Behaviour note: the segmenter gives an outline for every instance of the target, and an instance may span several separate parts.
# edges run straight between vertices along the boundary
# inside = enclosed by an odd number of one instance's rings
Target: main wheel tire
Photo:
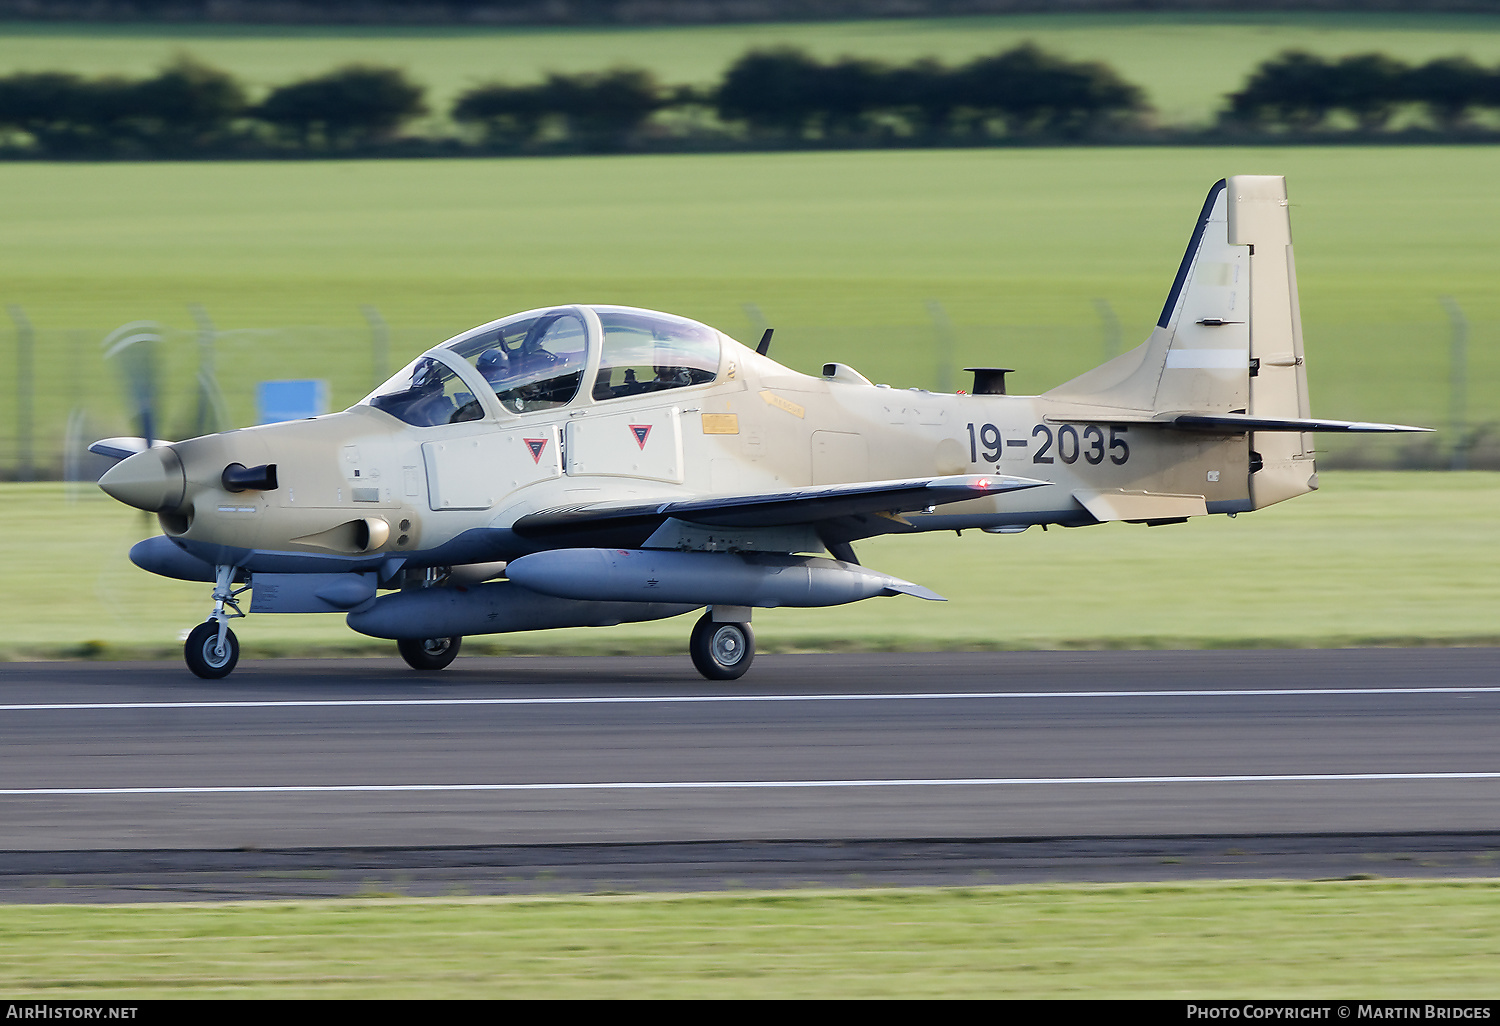
[[[402,657],[409,666],[419,671],[436,671],[447,667],[458,656],[463,636],[417,639],[398,639],[398,648]]]
[[[750,623],[728,622],[715,622],[710,614],[706,613],[695,625],[690,640],[690,655],[695,666],[704,677],[713,680],[731,680],[740,678],[749,668],[754,657],[754,636]]]
[[[184,647],[185,660],[188,667],[198,677],[211,680],[224,678],[235,668],[239,655],[239,645],[233,630],[226,630],[224,650],[222,654],[218,651],[219,624],[212,619],[197,626],[190,632]]]

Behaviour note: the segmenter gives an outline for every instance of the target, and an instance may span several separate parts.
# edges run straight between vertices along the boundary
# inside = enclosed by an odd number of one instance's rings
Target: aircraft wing
[[[617,538],[620,544],[640,544],[626,539],[643,539],[669,518],[710,527],[754,527],[821,526],[864,515],[895,517],[904,512],[1044,485],[1050,482],[1000,475],[961,475],[930,478],[807,487],[783,492],[717,496],[641,503],[601,503],[544,509],[521,517],[510,528],[521,537],[541,541],[608,544]]]

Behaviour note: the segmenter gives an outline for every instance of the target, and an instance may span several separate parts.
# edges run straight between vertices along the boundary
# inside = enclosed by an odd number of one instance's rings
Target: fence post
[[[89,336],[83,331],[73,330],[68,333],[70,343],[72,404],[65,430],[63,450],[63,476],[66,498],[69,503],[77,502],[82,491],[81,484],[85,450],[85,432],[88,425],[88,371],[91,361],[85,357]]]
[[[1462,309],[1452,296],[1444,296],[1441,301],[1448,313],[1451,329],[1450,356],[1450,427],[1452,442],[1451,470],[1466,470],[1469,442],[1467,424],[1467,346],[1469,326]]]
[[[371,329],[372,388],[378,388],[389,376],[389,344],[390,338],[388,325],[374,305],[363,304],[361,311]]]
[[[1108,300],[1103,298],[1096,298],[1093,303],[1103,325],[1103,344],[1105,361],[1111,360],[1120,353],[1122,335],[1120,322]]]
[[[954,364],[954,354],[956,346],[956,331],[942,304],[936,300],[929,299],[925,302],[928,313],[933,323],[936,337],[937,391],[941,393],[953,392],[954,388],[955,369]]]
[[[758,304],[751,302],[746,302],[741,304],[743,311],[752,330],[747,342],[753,346],[757,343],[769,325],[767,320]]]
[[[34,365],[33,361],[34,333],[33,326],[19,305],[9,304],[8,311],[16,327],[17,349],[16,387],[17,401],[17,481],[32,481],[35,475],[34,454]]]
[[[222,430],[224,426],[216,379],[216,347],[217,331],[203,304],[189,304],[188,309],[198,328],[199,369],[197,375],[197,407],[194,435],[199,436]]]

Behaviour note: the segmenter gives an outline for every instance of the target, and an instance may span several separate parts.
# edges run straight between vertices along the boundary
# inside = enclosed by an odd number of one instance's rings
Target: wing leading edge
[[[783,492],[721,496],[642,503],[602,503],[551,508],[524,515],[511,526],[516,534],[535,541],[648,534],[669,519],[707,526],[747,528],[817,526],[859,515],[889,515],[1050,484],[1044,481],[1000,475],[960,475],[920,479],[870,482],[810,487]]]

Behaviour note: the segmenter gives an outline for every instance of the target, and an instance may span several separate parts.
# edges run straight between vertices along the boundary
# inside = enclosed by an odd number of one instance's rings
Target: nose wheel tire
[[[208,620],[194,628],[190,633],[184,647],[185,660],[188,667],[198,677],[211,680],[224,678],[235,668],[239,655],[239,644],[232,630],[226,630],[223,651],[218,648],[219,625],[217,621]]]
[[[419,639],[399,639],[397,643],[400,654],[407,664],[414,669],[422,671],[434,671],[443,669],[455,659],[461,646],[462,636]]]
[[[694,665],[704,677],[713,680],[731,680],[739,678],[749,669],[754,656],[754,636],[750,623],[728,622],[716,622],[706,613],[696,624],[691,635],[689,650]]]

